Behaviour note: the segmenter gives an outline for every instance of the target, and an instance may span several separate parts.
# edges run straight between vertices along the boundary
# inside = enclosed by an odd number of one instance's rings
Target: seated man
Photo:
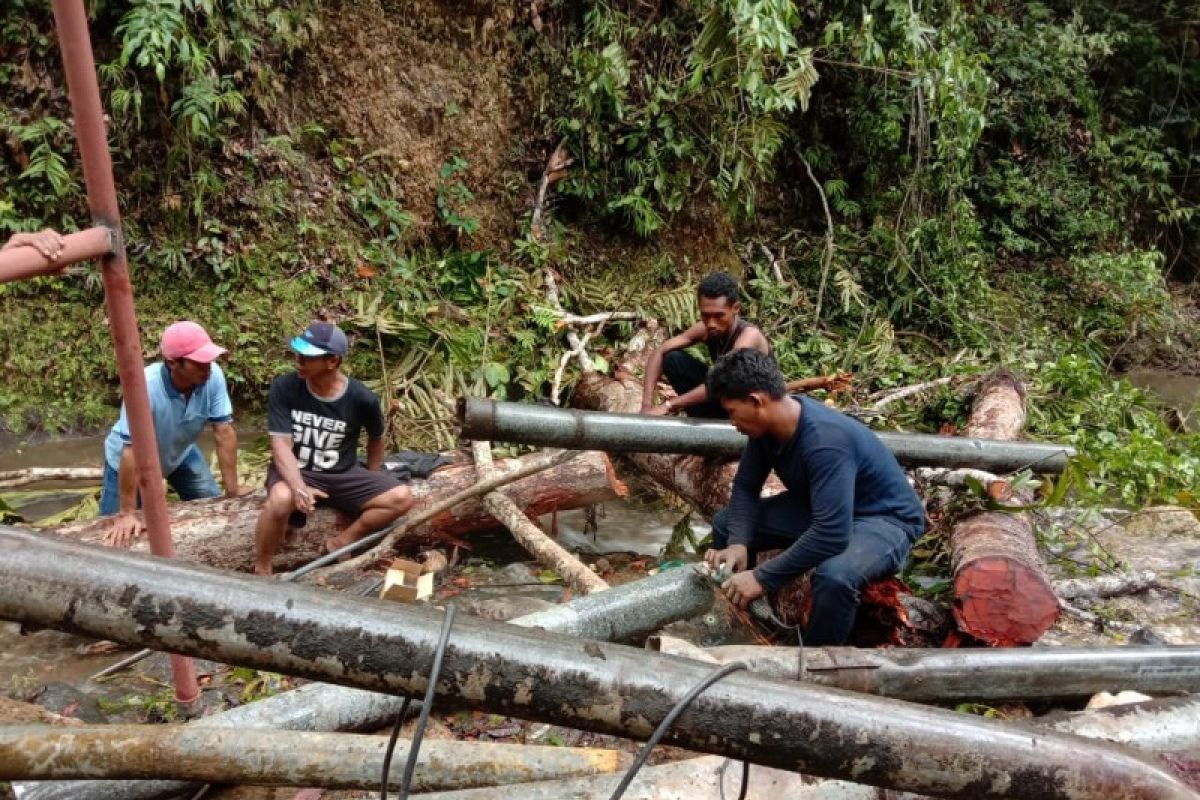
[[[741,307],[738,284],[734,278],[725,272],[715,272],[703,279],[697,290],[701,319],[682,333],[669,339],[651,354],[646,364],[642,407],[640,412],[658,416],[667,414],[676,409],[684,409],[689,417],[724,418],[726,414],[723,408],[709,396],[705,383],[708,367],[684,349],[703,341],[712,361],[733,350],[747,348],[770,354],[770,345],[760,329],[739,317]],[[657,406],[653,403],[657,382],[663,373],[678,395]]]
[[[330,553],[392,523],[411,508],[413,501],[409,489],[388,473],[380,470],[384,454],[384,421],[378,398],[360,382],[341,373],[340,366],[349,346],[345,334],[334,324],[315,321],[289,344],[296,353],[296,371],[275,377],[269,390],[268,415],[272,460],[267,479],[268,497],[256,524],[256,574],[271,575],[273,560],[293,513],[308,514],[320,500],[355,519],[339,536],[325,540]],[[358,463],[358,442],[364,427],[368,435],[366,469]]]
[[[863,424],[806,396],[787,396],[784,381],[772,358],[753,350],[738,350],[719,359],[709,374],[708,389],[727,411],[734,426],[749,438],[734,480],[730,504],[713,518],[713,546],[705,558],[713,567],[728,565],[733,575],[722,585],[728,597],[742,609],[767,590],[777,590],[812,568],[812,608],[804,645],[828,646],[845,644],[854,623],[861,589],[869,582],[898,572],[906,562],[913,544],[925,531],[924,507],[889,449]],[[788,491],[766,499],[759,498],[761,490],[772,468]],[[751,570],[755,552],[781,548],[784,552]]]
[[[223,371],[215,360],[227,351],[214,343],[201,325],[187,320],[170,324],[161,336],[160,349],[163,359],[144,368],[162,474],[184,501],[220,496],[220,491],[206,462],[195,443],[204,425],[211,425],[216,443],[216,452],[226,497],[236,497],[251,491],[240,487],[237,471],[237,435],[232,422],[232,407]],[[145,527],[135,513],[139,505],[137,472],[125,404],[105,443],[105,465],[99,511],[101,515],[118,514],[104,541],[110,545],[127,546]]]

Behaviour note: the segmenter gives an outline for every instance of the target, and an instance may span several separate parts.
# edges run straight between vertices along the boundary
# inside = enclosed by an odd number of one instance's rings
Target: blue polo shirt
[[[170,475],[187,457],[204,425],[211,423],[223,423],[232,421],[232,407],[224,374],[219,365],[213,362],[210,378],[186,398],[171,382],[168,369],[164,363],[158,362],[145,367],[145,375],[163,475]],[[118,472],[123,447],[131,443],[125,404],[122,404],[119,420],[112,428],[105,441],[105,453],[107,464]]]

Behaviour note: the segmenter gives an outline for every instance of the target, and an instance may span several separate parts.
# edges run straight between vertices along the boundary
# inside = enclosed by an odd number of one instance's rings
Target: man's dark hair
[[[749,348],[743,348],[731,352],[717,359],[707,376],[707,388],[710,399],[718,402],[723,399],[744,400],[753,392],[762,392],[776,400],[784,398],[787,392],[786,384],[774,357]]]
[[[711,299],[725,297],[730,305],[739,302],[740,296],[738,283],[735,278],[726,272],[709,273],[700,283],[697,290],[698,296]]]

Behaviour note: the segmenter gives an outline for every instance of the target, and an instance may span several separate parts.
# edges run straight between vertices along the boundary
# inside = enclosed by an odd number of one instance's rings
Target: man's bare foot
[[[326,538],[325,543],[326,553],[332,553],[352,543],[352,541],[345,541],[339,536]],[[347,561],[352,556],[346,555],[339,558],[339,562]]]

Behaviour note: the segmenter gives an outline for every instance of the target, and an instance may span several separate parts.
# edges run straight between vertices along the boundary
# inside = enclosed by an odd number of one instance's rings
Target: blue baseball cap
[[[292,339],[289,344],[294,351],[305,356],[314,356],[335,355],[343,358],[348,350],[348,340],[343,331],[337,326],[331,323],[319,321],[313,321],[301,335]]]

